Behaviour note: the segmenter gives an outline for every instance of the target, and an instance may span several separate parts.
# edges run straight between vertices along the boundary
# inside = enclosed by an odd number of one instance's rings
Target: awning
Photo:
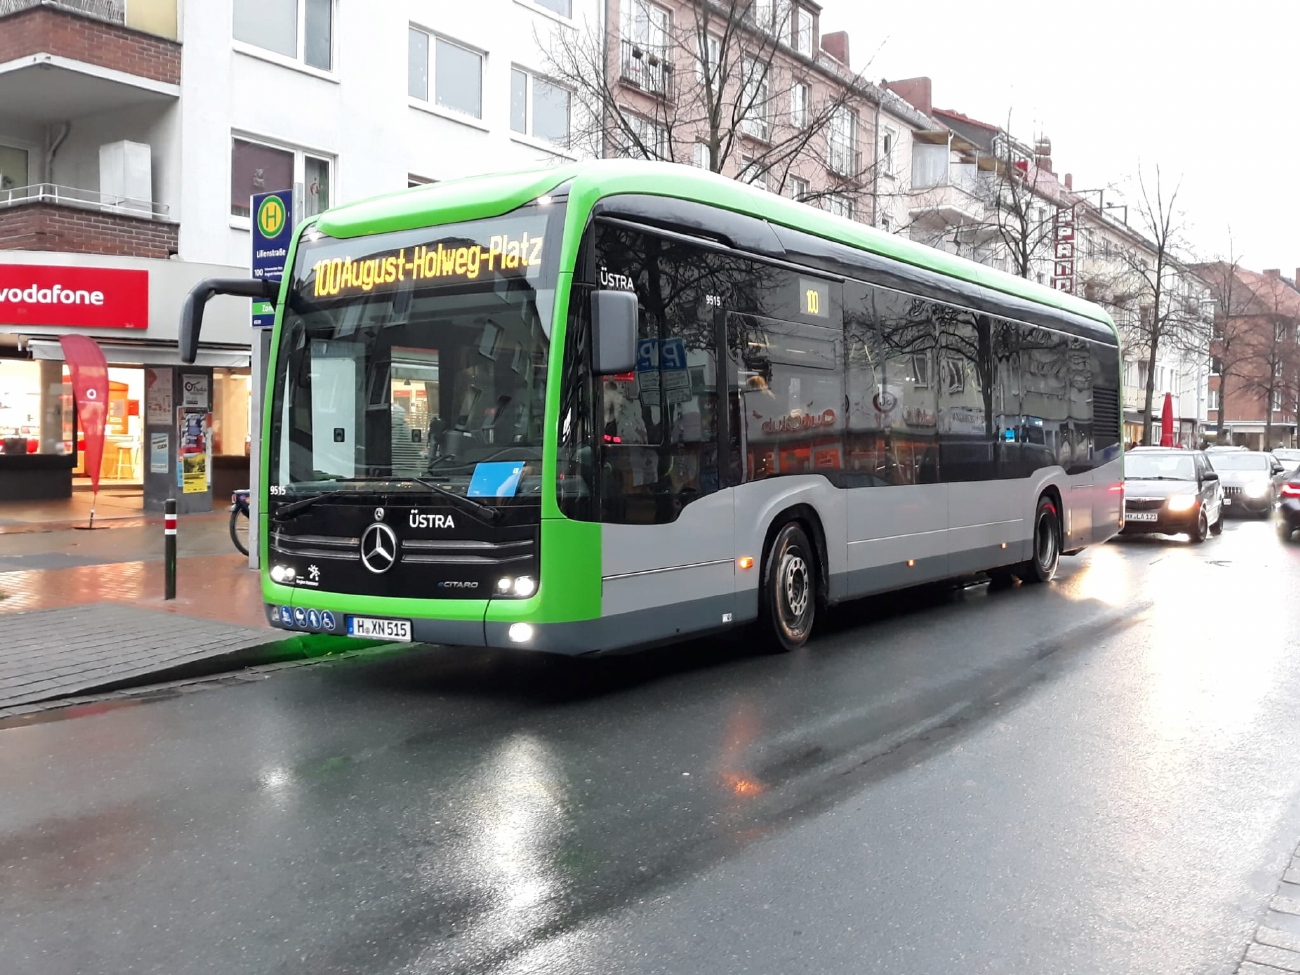
[[[111,365],[183,366],[177,348],[171,344],[129,344],[98,341],[107,361]],[[194,365],[201,367],[224,368],[249,368],[251,362],[250,349],[200,347]],[[25,342],[33,358],[39,360],[63,361],[64,356],[58,339],[30,338]]]

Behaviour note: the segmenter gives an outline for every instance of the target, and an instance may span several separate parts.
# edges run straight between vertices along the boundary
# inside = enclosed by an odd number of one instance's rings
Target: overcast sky
[[[1181,182],[1179,199],[1196,257],[1210,258],[1227,254],[1229,234],[1244,265],[1259,270],[1278,267],[1291,276],[1300,264],[1300,200],[1290,179],[1300,151],[1295,115],[1300,96],[1297,45],[1300,34],[1300,4],[1293,0],[1240,0],[1228,5],[1173,4],[1162,0],[1104,0],[1055,6],[1028,2],[1010,5],[946,1],[879,3],[863,0],[823,0],[821,31],[849,30],[853,65],[873,81],[928,75],[932,79],[934,105],[1004,126],[1025,142],[1040,134],[1052,139],[1055,171],[1072,173],[1076,190],[1127,184],[1141,170],[1152,177],[1158,164],[1167,187]]]

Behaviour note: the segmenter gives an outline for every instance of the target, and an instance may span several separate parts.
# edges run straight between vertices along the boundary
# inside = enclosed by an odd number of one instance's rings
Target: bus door
[[[712,309],[669,309],[664,314],[643,307],[636,373],[603,380],[604,423],[601,436],[602,614],[644,620],[643,636],[650,639],[722,626],[733,621],[735,549],[732,492],[726,491],[720,435],[726,424],[720,413],[718,349]]]

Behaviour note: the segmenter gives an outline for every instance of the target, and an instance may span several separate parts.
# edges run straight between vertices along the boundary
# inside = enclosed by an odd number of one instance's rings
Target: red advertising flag
[[[1174,410],[1171,394],[1166,392],[1161,419],[1161,434],[1160,447],[1175,447],[1174,432]]]
[[[97,494],[103,454],[105,427],[109,397],[109,384],[107,364],[101,349],[93,339],[80,335],[62,335],[59,339],[69,370],[80,423],[84,434],[86,470],[91,480],[93,492]]]

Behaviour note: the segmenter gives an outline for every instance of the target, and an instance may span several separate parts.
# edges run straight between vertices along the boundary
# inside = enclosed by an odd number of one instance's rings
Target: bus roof
[[[570,198],[590,207],[600,198],[625,194],[660,195],[712,205],[742,213],[1005,293],[1077,314],[1116,328],[1102,308],[1083,299],[815,208],[695,167],[670,163],[628,160],[593,160],[550,167],[461,178],[392,193],[329,210],[318,218],[315,225],[324,233],[341,238],[424,227],[506,213],[568,183]]]

